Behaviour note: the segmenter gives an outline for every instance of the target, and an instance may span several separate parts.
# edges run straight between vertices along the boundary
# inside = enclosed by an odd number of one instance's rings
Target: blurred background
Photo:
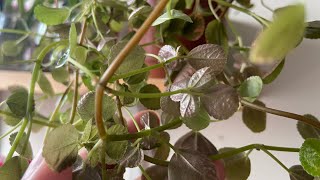
[[[265,86],[260,99],[269,107],[299,114],[312,114],[317,117],[320,117],[320,79],[320,41],[304,39],[300,46],[298,47],[287,56],[286,63],[280,76],[271,84]],[[219,148],[226,147],[239,147],[254,143],[260,143],[268,145],[291,147],[300,147],[303,141],[296,129],[296,121],[268,114],[266,131],[258,134],[252,133],[242,122],[241,113],[236,113],[233,117],[228,120],[221,122],[213,123],[206,129],[201,132]],[[288,173],[263,152],[253,151],[250,155],[252,168],[249,180],[282,180],[289,179]],[[244,14],[234,10],[230,10],[230,18],[234,23],[236,28],[244,39],[245,45],[250,45],[261,29],[260,25],[256,23],[254,19]],[[22,84],[27,87],[31,76],[29,72],[18,72],[11,71],[16,69],[23,70],[28,70],[29,66],[11,67],[1,67],[7,70],[0,70],[0,97],[1,101],[7,97],[8,93],[6,92],[8,85],[15,84]],[[306,0],[307,21],[320,20],[320,14],[319,10],[320,4],[320,0]],[[289,153],[273,152],[273,154],[281,160],[288,167],[299,163],[298,153]],[[31,136],[31,142],[35,156],[41,147],[43,140],[45,129],[37,129]],[[260,0],[251,0],[254,5],[252,10],[256,13],[268,19],[272,19],[272,13],[261,5]],[[41,113],[46,116],[51,112],[55,103],[54,98],[37,105]],[[265,4],[274,9],[296,2],[288,0],[264,0]],[[189,130],[184,126],[176,130],[170,132],[172,144]],[[2,155],[8,153],[10,146],[8,138],[4,138],[0,143],[0,151]],[[0,121],[0,134],[4,133],[10,128]],[[132,171],[126,176],[132,179],[138,174],[138,171]],[[4,16],[0,14],[0,28],[3,28],[4,22]],[[1,37],[0,33],[0,41],[8,37]],[[59,90],[59,87],[54,88]],[[37,28],[41,28],[36,25]]]

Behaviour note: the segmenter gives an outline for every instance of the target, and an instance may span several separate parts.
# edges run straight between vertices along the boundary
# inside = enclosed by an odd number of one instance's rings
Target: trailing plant
[[[8,0],[2,6],[2,13],[14,12],[18,21],[10,28],[0,30],[3,39],[0,50],[0,58],[3,65],[14,64],[32,65],[32,76],[28,90],[22,86],[9,87],[10,96],[1,103],[3,120],[8,125],[13,127],[10,131],[2,135],[0,139],[9,136],[11,147],[0,170],[0,179],[20,179],[24,174],[33,155],[29,140],[34,123],[47,127],[47,133],[44,140],[42,154],[47,164],[53,171],[60,172],[72,166],[73,179],[122,179],[126,168],[139,167],[143,174],[142,179],[247,179],[251,171],[250,154],[253,150],[259,150],[269,156],[287,172],[292,180],[312,179],[320,177],[320,121],[312,115],[301,115],[270,108],[258,99],[265,83],[272,83],[282,71],[286,55],[305,38],[316,39],[320,37],[320,21],[305,22],[305,5],[300,3],[273,10],[273,20],[269,21],[249,10],[254,5],[245,0],[228,1],[218,0],[163,0],[146,2],[145,0],[88,0],[48,1],[36,0],[32,6],[27,8],[22,0],[18,0],[18,7],[11,6],[12,2]],[[254,133],[259,133],[265,130],[267,113],[289,118],[297,121],[297,129],[305,140],[301,147],[282,147],[257,143],[240,147],[226,147],[218,150],[200,131],[219,121],[225,121],[241,109],[244,124]],[[260,23],[263,29],[251,46],[246,46],[226,14],[229,8],[245,13]],[[41,99],[57,97],[58,101],[49,117],[43,117],[36,111],[35,106],[40,100],[35,98],[35,88],[37,83],[45,95]],[[273,150],[299,154],[301,165],[288,167],[272,154]],[[147,83],[149,72],[160,68],[164,69],[166,91],[161,91],[156,85]],[[191,130],[174,144],[170,144],[170,136],[166,131],[178,128],[184,124]],[[65,85],[64,93],[55,93],[44,72],[49,70],[54,80]],[[128,108],[140,104],[148,110],[134,116]],[[83,159],[78,157],[79,150],[84,148],[88,151],[87,157]],[[157,64],[146,66],[145,58],[157,60]],[[84,95],[79,92],[79,86],[85,86],[87,91]],[[155,164],[145,169],[142,165],[144,161]],[[126,110],[130,115],[130,119],[126,120],[123,114]],[[231,29],[232,37],[228,36],[226,32],[227,27]],[[15,59],[30,57],[19,62]],[[8,38],[13,35],[18,38],[13,40]],[[37,27],[43,27],[38,31],[33,31]]]

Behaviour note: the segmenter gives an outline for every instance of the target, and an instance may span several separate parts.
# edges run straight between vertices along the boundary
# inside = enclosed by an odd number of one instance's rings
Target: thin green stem
[[[139,169],[140,169],[144,177],[148,180],[153,180],[151,178],[144,169],[141,165],[139,165]]]
[[[70,118],[69,120],[70,124],[73,124],[75,118],[77,105],[78,101],[78,92],[79,94],[78,90],[79,84],[78,86],[79,82],[79,70],[75,70],[75,76],[74,91],[73,100],[71,109]]]
[[[320,122],[316,121],[314,121],[311,119],[310,119],[307,117],[300,115],[288,112],[283,111],[270,108],[261,106],[258,105],[250,102],[243,99],[241,99],[242,106],[243,105],[253,109],[260,111],[265,112],[276,115],[289,118],[290,119],[292,119],[300,121],[310,125],[318,129],[320,129]]]
[[[7,63],[0,64],[1,65],[5,65],[20,64],[26,64],[33,63],[37,61],[36,59],[31,59],[29,60],[14,60]]]
[[[107,174],[106,163],[106,159],[105,161],[106,157],[105,148],[107,146],[103,145],[102,148],[102,150],[100,152],[101,165],[102,173],[102,180],[107,180]]]
[[[168,1],[169,0],[160,0],[156,6],[148,17],[139,29],[126,45],[117,56],[112,63],[108,68],[103,74],[99,82],[96,87],[95,100],[95,116],[96,124],[98,129],[99,135],[101,139],[106,139],[107,135],[103,121],[102,112],[102,102],[104,90],[109,80],[110,80],[121,64],[127,56],[140,41],[145,34],[149,29],[153,22],[157,19],[164,9]]]
[[[210,10],[217,21],[218,20],[220,23],[221,21],[221,20],[219,16],[217,14],[214,8],[213,7],[212,0],[208,0],[208,3]]]
[[[34,98],[35,86],[39,76],[39,74],[41,70],[41,63],[44,58],[49,51],[54,48],[62,44],[64,44],[68,42],[64,40],[61,41],[52,43],[43,49],[40,53],[37,58],[38,61],[35,63],[34,68],[32,72],[32,75],[29,90],[27,102],[26,116],[24,117],[23,122],[19,131],[12,145],[6,158],[7,162],[13,155],[22,137],[26,127],[28,125],[29,121],[32,121],[34,106]]]
[[[153,164],[163,166],[168,166],[169,164],[169,162],[164,160],[159,159],[151,157],[147,155],[144,155],[144,160]]]
[[[63,104],[66,97],[70,90],[72,83],[72,81],[68,86],[59,100],[57,105],[54,110],[49,119],[49,123],[54,122],[52,121],[56,120],[58,114]],[[46,132],[44,140],[45,140],[48,135],[49,131],[50,133],[50,128],[48,127]]]
[[[92,79],[95,81],[97,77],[86,67],[79,63],[77,61],[70,57],[68,57],[67,61],[74,65],[75,66],[86,74]]]
[[[166,96],[170,96],[176,94],[183,93],[194,94],[192,95],[202,96],[203,94],[204,93],[192,92],[188,89],[182,89],[174,91],[169,92],[155,93],[139,93],[131,92],[117,91],[110,88],[106,88],[106,90],[107,92],[117,96],[133,97],[141,99],[146,98],[158,98]]]
[[[22,16],[23,18],[24,12],[24,1],[22,0],[18,0],[18,6],[21,18]]]
[[[4,134],[0,136],[0,140],[4,138],[5,137],[10,134],[20,126],[21,126],[22,122],[21,120],[18,124],[17,124],[7,132]]]
[[[54,38],[56,37],[52,37],[46,36],[42,34],[36,33],[31,31],[27,31],[14,29],[0,29],[0,32],[3,33],[9,33],[16,34],[27,35],[38,36],[42,36],[48,38]]]
[[[263,18],[256,14],[244,8],[236,6],[223,0],[212,0],[219,4],[223,6],[225,6],[230,7],[239,11],[245,13],[249,15],[255,19],[262,25],[267,27],[269,26],[269,22]]]
[[[108,141],[116,141],[131,140],[140,138],[152,135],[153,132],[161,132],[171,128],[181,123],[182,121],[179,119],[177,119],[167,124],[151,129],[143,130],[139,132],[131,134],[113,135],[108,135],[105,140]]]
[[[124,118],[123,116],[122,109],[123,105],[122,104],[119,96],[116,96],[115,101],[116,99],[116,104],[119,117],[120,121],[120,122],[123,126],[127,127],[127,123]],[[119,81],[116,81],[116,86],[119,86]]]
[[[275,161],[284,169],[290,174],[290,171],[280,160],[267,150],[263,148],[260,149],[263,151],[268,155]]]
[[[92,6],[91,11],[91,13],[93,20],[94,25],[97,31],[97,32],[101,38],[102,39],[104,39],[104,37],[101,32],[100,30],[96,19],[95,10],[96,7],[94,6]]]
[[[253,144],[245,146],[244,146],[240,148],[235,149],[222,153],[215,155],[210,156],[209,155],[210,159],[215,160],[222,159],[228,157],[244,152],[248,150],[254,149],[258,149],[259,150],[263,148],[263,149],[275,151],[293,152],[298,152],[301,150],[298,148],[293,148],[283,147],[271,146],[260,144]]]

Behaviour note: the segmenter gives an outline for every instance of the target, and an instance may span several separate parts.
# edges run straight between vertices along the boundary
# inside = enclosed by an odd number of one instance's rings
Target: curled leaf
[[[238,89],[240,95],[245,99],[251,102],[253,102],[260,94],[262,90],[263,84],[263,83],[262,79],[258,76],[252,76],[248,78],[240,85],[240,86]]]

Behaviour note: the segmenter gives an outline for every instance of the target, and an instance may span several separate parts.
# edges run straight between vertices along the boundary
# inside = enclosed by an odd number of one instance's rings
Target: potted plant
[[[23,1],[18,0],[16,8],[7,0],[1,8],[19,11],[17,18],[25,25],[26,30],[8,29],[0,29],[1,33],[22,35],[20,39],[2,41],[0,56],[5,63],[32,64],[32,78],[28,89],[20,86],[9,87],[10,95],[2,104],[1,114],[5,123],[13,127],[10,131],[2,135],[0,139],[9,136],[11,147],[0,167],[0,179],[123,179],[126,168],[139,167],[142,173],[141,179],[247,179],[250,174],[251,165],[249,156],[252,151],[259,150],[267,154],[286,171],[291,180],[319,179],[320,175],[320,123],[317,118],[311,115],[301,115],[270,108],[258,99],[264,84],[272,82],[279,74],[284,65],[285,56],[305,38],[315,39],[320,37],[319,21],[305,23],[305,3],[292,4],[274,11],[274,19],[270,21],[250,11],[252,4],[246,0],[237,0],[237,3],[220,0],[165,0],[153,1],[133,0],[129,1],[105,0],[36,1],[33,5],[27,8]],[[262,132],[266,125],[266,114],[269,113],[297,120],[298,131],[305,140],[301,147],[285,147],[261,144],[252,144],[241,147],[217,149],[201,132],[212,122],[226,120],[238,111],[242,111],[243,122],[254,133]],[[241,38],[234,29],[226,14],[229,7],[251,16],[263,26],[263,30],[250,47],[244,46]],[[49,117],[43,117],[35,109],[35,87],[37,83],[47,97],[58,96],[58,101]],[[40,124],[48,127],[41,152],[34,160],[29,140],[33,124]],[[271,151],[298,152],[301,165],[286,167]],[[26,39],[36,46],[29,51],[31,59],[8,62],[7,58],[21,57],[16,51],[27,48],[20,43]],[[163,68],[165,80],[161,81],[165,88],[148,83],[148,71]],[[167,130],[173,130],[183,125],[191,130],[172,145]],[[65,85],[65,91],[61,94],[54,93],[44,71],[50,71],[56,81]],[[146,109],[134,115],[128,107],[141,105]],[[235,41],[227,36],[226,27],[231,28]],[[37,24],[33,31],[29,29],[33,24]],[[85,87],[84,95],[80,91],[80,87]],[[150,162],[151,166],[143,166],[144,162]],[[128,113],[130,118],[124,118],[124,112]],[[150,57],[157,61],[150,63]]]

